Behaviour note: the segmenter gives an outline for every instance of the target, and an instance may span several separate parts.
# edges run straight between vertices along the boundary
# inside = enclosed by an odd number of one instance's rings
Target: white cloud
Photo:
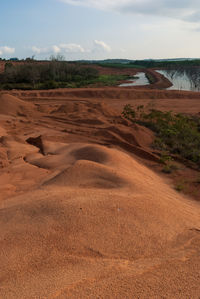
[[[69,44],[60,44],[60,49],[61,49],[68,53],[84,53],[85,51],[83,47],[80,45],[71,43]]]
[[[94,50],[99,49],[97,50],[102,50],[108,52],[112,51],[111,50],[110,46],[106,44],[106,43],[102,41],[94,40]]]
[[[39,55],[40,54],[52,54],[50,53],[58,54],[62,52],[63,53],[81,53],[85,52],[84,48],[80,45],[71,43],[67,44],[63,44],[55,45],[49,47],[41,48],[34,46],[31,48],[34,53]]]
[[[15,53],[15,48],[13,48],[6,46],[0,46],[0,55],[7,54],[11,54]]]
[[[35,54],[47,53],[48,51],[48,49],[46,48],[39,48],[35,46],[34,47],[33,45],[32,50]]]
[[[56,54],[60,53],[61,51],[60,47],[56,45],[54,45],[50,48],[50,52],[51,51]]]
[[[39,55],[40,54],[48,54],[53,53],[58,54],[60,52],[60,48],[57,46],[56,45],[49,47],[41,48],[34,46],[31,48],[34,53]]]
[[[63,43],[58,45],[54,45],[49,47],[40,48],[36,46],[34,46],[31,48],[33,53],[38,54],[36,55],[48,54],[46,55],[57,54],[67,54],[72,55],[77,54],[84,54],[95,53],[102,54],[106,52],[111,52],[111,47],[108,45],[103,41],[98,40],[94,40],[92,45],[91,48],[87,49],[83,48],[81,45],[73,43]]]
[[[199,0],[100,0],[102,1],[96,0],[58,0],[72,5],[81,6],[85,6],[103,10],[110,10],[117,11],[123,13],[129,13],[145,15],[147,14],[167,17],[171,17],[191,22],[200,22],[200,11]]]

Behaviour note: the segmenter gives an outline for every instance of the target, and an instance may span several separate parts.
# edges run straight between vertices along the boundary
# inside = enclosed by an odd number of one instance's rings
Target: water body
[[[149,85],[149,82],[147,78],[146,77],[144,72],[139,72],[134,76],[138,78],[134,78],[127,80],[131,82],[129,83],[125,83],[118,85],[121,87],[135,86],[148,85]]]
[[[195,68],[191,69],[171,70],[157,70],[157,72],[165,76],[168,80],[172,82],[173,86],[169,87],[168,90],[175,90],[196,91],[200,91],[200,68]]]

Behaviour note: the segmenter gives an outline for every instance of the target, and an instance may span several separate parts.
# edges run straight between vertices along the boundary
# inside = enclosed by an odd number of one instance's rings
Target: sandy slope
[[[161,178],[141,163],[141,158],[157,162],[157,157],[151,151],[149,146],[153,137],[150,131],[139,126],[131,124],[121,117],[119,113],[97,99],[63,99],[55,96],[45,103],[44,99],[31,97],[28,102],[3,93],[0,97],[0,160],[1,164],[0,175],[0,297],[5,298],[200,298],[200,262],[199,258],[200,232],[199,204],[177,193]],[[114,99],[110,104],[117,105]]]

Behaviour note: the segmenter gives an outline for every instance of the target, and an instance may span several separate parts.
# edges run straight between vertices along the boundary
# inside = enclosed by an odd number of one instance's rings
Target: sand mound
[[[71,126],[73,129],[68,132],[78,134],[86,137],[86,141],[89,137],[99,143],[116,145],[124,149],[135,153],[143,158],[156,161],[159,159],[150,151],[152,151],[150,147],[153,141],[154,137],[152,132],[146,128],[143,128],[138,125],[134,125],[122,117],[121,113],[118,112],[111,108],[106,104],[102,102],[95,102],[95,103],[87,101],[76,102],[69,100],[66,104],[56,108],[52,114],[47,117],[52,120]]]
[[[106,104],[107,103],[102,102],[100,103],[92,104],[92,107],[96,113],[97,110],[101,115],[103,115],[107,117],[118,117],[119,115],[119,113],[117,112]]]
[[[80,103],[75,103],[71,101],[69,101],[69,102],[63,105],[61,105],[51,112],[54,113],[69,113],[80,112],[80,111],[84,112],[86,111],[85,107],[86,106]]]
[[[163,298],[198,298],[200,293],[199,272],[200,222],[199,205],[178,193],[168,183],[142,164],[136,161],[135,154],[154,161],[148,163],[154,168],[156,159],[151,151],[150,145],[153,137],[149,130],[125,121],[120,115],[122,109],[117,113],[96,99],[82,100],[80,89],[76,90],[38,91],[28,92],[28,96],[37,105],[40,113],[32,114],[27,120],[17,116],[21,104],[24,108],[27,103],[12,99],[12,116],[0,115],[0,123],[8,135],[0,138],[0,233],[0,297],[12,299],[39,298]],[[122,106],[127,99],[123,96],[136,97],[138,92],[111,88],[102,92],[102,89],[88,91],[84,88],[85,96],[98,96],[102,99],[111,96],[121,98],[117,105]],[[147,91],[139,96],[152,96]],[[49,94],[53,95],[51,99],[44,98]],[[67,99],[71,92],[73,100]],[[142,103],[133,101],[136,106]],[[27,92],[21,92],[25,98]],[[117,101],[113,100],[113,108]]]
[[[31,104],[21,100],[18,98],[9,94],[3,93],[4,94],[0,94],[0,114],[13,115],[18,116],[16,115],[22,116],[26,116],[28,112],[29,115],[34,108],[35,107]]]
[[[2,127],[0,125],[0,137],[4,136],[8,135],[7,134],[6,130]]]
[[[194,231],[199,229],[199,213],[174,191],[165,184],[158,176],[126,154],[117,150],[111,150],[104,147],[94,147],[93,155],[99,156],[99,163],[87,160],[79,160],[43,185],[43,189],[32,191],[0,205],[0,222],[1,250],[0,255],[2,287],[0,293],[2,297],[21,298],[47,297],[53,294],[59,298],[60,292],[64,292],[62,298],[83,298],[87,297],[89,287],[92,293],[91,298],[100,294],[104,299],[109,293],[109,285],[118,281],[117,298],[125,298],[121,288],[125,279],[131,298],[137,288],[133,282],[133,276],[137,278],[141,284],[140,275],[152,270],[155,276],[159,268],[162,274],[166,267],[166,263],[172,263],[173,267],[183,267],[180,273],[184,272],[183,261],[197,252],[196,246],[191,247],[191,242],[198,242],[199,234]],[[86,145],[80,145],[75,149],[71,150],[72,155],[78,159],[85,155],[86,150],[93,151]],[[79,293],[80,282],[84,282]],[[143,296],[140,288],[139,298]],[[102,284],[99,289],[95,287]]]
[[[109,156],[105,150],[103,150],[103,148],[99,146],[98,146],[87,145],[82,147],[71,151],[70,153],[75,159],[80,160],[86,160],[95,162],[100,163],[105,163],[109,158]]]
[[[87,188],[104,188],[102,189],[117,188],[124,187],[128,182],[124,179],[119,176],[116,172],[109,168],[99,164],[92,162],[79,160],[75,164],[64,171],[46,183],[44,184],[46,185],[69,186],[73,186]]]
[[[43,142],[44,146],[46,155],[44,156],[40,154],[34,154],[36,153],[26,155],[25,160],[30,163],[41,168],[58,170],[66,169],[70,166],[74,165],[78,161],[82,160],[89,161],[101,164],[106,164],[108,165],[113,163],[114,159],[112,155],[113,151],[106,150],[102,147],[97,145],[78,144],[80,143],[65,145],[67,144],[49,142],[47,141]],[[82,174],[84,177],[84,169]]]
[[[53,114],[61,113],[68,114],[74,114],[78,117],[79,113],[81,115],[83,115],[87,113],[87,116],[91,115],[96,114],[107,117],[118,117],[119,115],[119,113],[117,112],[106,104],[107,103],[101,102],[103,103],[87,103],[86,101],[80,102],[68,101],[66,104],[62,105],[61,105],[51,112]]]

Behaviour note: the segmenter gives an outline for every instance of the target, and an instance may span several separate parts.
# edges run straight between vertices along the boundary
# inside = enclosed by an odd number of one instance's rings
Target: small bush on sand
[[[140,124],[147,127],[155,132],[156,137],[154,143],[153,142],[152,147],[163,152],[168,152],[170,157],[174,157],[178,156],[183,158],[183,159],[191,161],[196,164],[200,169],[200,118],[198,117],[187,116],[182,114],[173,114],[171,111],[165,112],[153,109],[147,112],[140,108],[141,109],[134,110],[131,105],[126,105],[122,113],[124,117],[125,117],[132,121]]]
[[[178,183],[177,183],[175,187],[175,190],[179,192],[184,191],[186,187],[185,184],[185,182],[183,181]]]

